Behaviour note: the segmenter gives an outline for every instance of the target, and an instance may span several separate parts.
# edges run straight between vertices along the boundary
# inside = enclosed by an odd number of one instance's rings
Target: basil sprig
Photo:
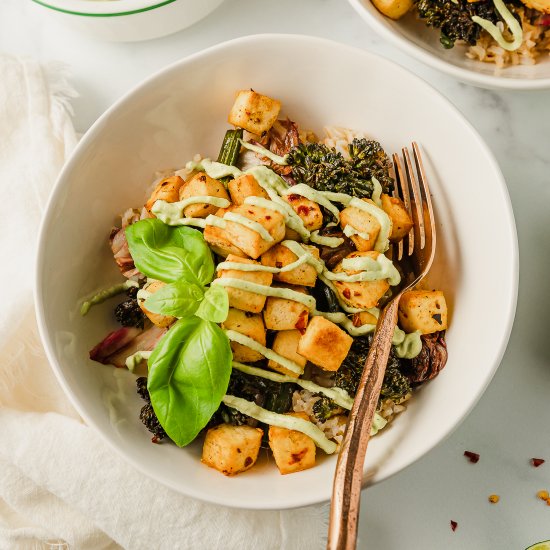
[[[209,283],[213,277],[215,268],[211,252],[200,231],[184,226],[172,227],[155,218],[142,220],[127,227],[126,236],[130,251],[135,265],[140,272],[154,279],[169,283],[182,280],[202,286]]]
[[[149,369],[148,388],[154,410],[160,423],[170,438],[179,446],[184,446],[190,443],[206,425],[219,406],[228,386],[231,372],[232,355],[228,338],[220,327],[211,321],[206,321],[197,317],[190,317],[178,321],[173,325],[155,348],[148,361]]]
[[[231,372],[232,354],[228,338],[218,325],[226,319],[229,307],[227,291],[221,286],[206,287],[212,280],[215,270],[212,254],[201,232],[185,226],[175,227],[169,226],[157,219],[145,219],[126,227],[126,235],[130,252],[136,266],[144,275],[168,283],[145,300],[144,307],[151,312],[180,318],[160,340],[148,360],[148,389],[155,414],[169,437],[179,446],[184,446],[191,442],[206,425],[219,406],[228,386]]]
[[[159,314],[168,315],[176,317],[184,317],[195,314],[205,296],[205,289],[182,279],[182,280],[167,284],[146,298],[144,306],[148,311]]]

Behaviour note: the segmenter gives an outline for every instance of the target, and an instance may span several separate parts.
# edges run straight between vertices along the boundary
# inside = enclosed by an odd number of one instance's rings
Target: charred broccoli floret
[[[151,404],[150,397],[147,387],[147,377],[139,377],[136,382],[137,386],[137,392],[147,403],[141,408],[140,415],[140,420],[153,435],[152,442],[157,443],[166,437],[168,437],[165,431],[161,425],[157,417]]]
[[[392,191],[394,182],[390,175],[391,165],[391,161],[379,142],[374,140],[360,139],[355,138],[348,147],[352,163],[356,172],[362,174],[365,179],[371,179],[374,177],[378,180],[385,192]]]
[[[389,398],[398,403],[408,394],[411,392],[411,388],[408,379],[401,373],[399,369],[391,365],[387,366],[380,395],[382,399]]]
[[[471,45],[475,45],[483,28],[472,20],[472,16],[477,16],[495,23],[499,20],[494,4],[492,0],[479,0],[472,2],[465,0],[416,0],[416,6],[420,18],[424,20],[427,26],[440,29],[440,42],[446,49],[453,48],[456,40],[463,40]]]
[[[279,383],[233,370],[227,391],[228,394],[248,400],[266,409],[280,414],[288,412],[292,409],[292,396],[297,387],[294,383]],[[237,425],[248,425],[254,427],[258,426],[258,421],[222,403],[206,427],[210,428],[221,423],[227,423]]]
[[[128,299],[116,306],[115,313],[116,320],[123,326],[127,327],[131,326],[140,328],[144,328],[144,323],[145,317],[138,303],[137,298],[133,297]]]
[[[370,345],[370,338],[365,336],[355,338],[349,352],[336,373],[334,379],[335,385],[345,390],[350,396],[355,396],[357,389],[368,353]]]
[[[380,182],[385,192],[390,191],[394,183],[389,173],[390,161],[378,142],[364,139],[354,139],[349,146],[350,160],[347,159],[335,149],[319,143],[302,143],[291,149],[287,157],[287,162],[292,168],[291,177],[299,183],[305,183],[318,190],[345,193],[360,198],[371,198],[373,190],[372,176],[375,176]]]
[[[341,413],[343,409],[326,396],[322,396],[313,404],[312,411],[315,416],[319,421],[324,422],[336,415]]]
[[[346,390],[353,397],[356,393],[357,389],[368,353],[370,345],[370,337],[360,337],[355,339],[348,355],[337,372],[334,379],[336,386]],[[405,397],[411,390],[411,386],[407,378],[402,374],[401,370],[403,366],[400,358],[396,356],[394,347],[392,347],[390,353],[381,391],[381,399],[390,398],[395,401],[399,401]]]

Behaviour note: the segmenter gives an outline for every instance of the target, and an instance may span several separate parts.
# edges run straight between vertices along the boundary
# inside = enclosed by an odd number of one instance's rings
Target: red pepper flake
[[[458,525],[456,521],[452,520],[451,519],[450,524],[451,528],[453,532],[456,531],[457,525]]]
[[[300,215],[304,215],[304,216],[308,215],[311,209],[310,207],[303,205],[299,205],[297,208],[297,214]]]
[[[362,325],[361,320],[360,314],[359,313],[355,313],[352,318],[352,323],[354,327],[358,327]]]
[[[291,195],[287,195],[287,197],[288,201],[293,202],[298,200],[302,198],[300,195],[296,194],[289,194]]]
[[[299,316],[299,317],[295,325],[295,328],[300,331],[306,329],[307,325],[308,313],[307,311],[303,311]]]
[[[477,453],[476,453],[469,451],[464,451],[464,456],[468,458],[470,462],[475,464],[476,463],[479,461],[480,457],[481,456]]]
[[[544,459],[536,458],[532,458],[531,461],[533,466],[537,468],[541,465],[545,463],[545,461]]]
[[[349,288],[345,288],[342,293],[345,298],[349,299],[351,296],[351,290],[350,292]]]

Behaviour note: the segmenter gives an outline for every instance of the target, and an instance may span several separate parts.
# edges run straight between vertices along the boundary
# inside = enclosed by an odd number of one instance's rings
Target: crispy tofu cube
[[[269,431],[269,445],[273,453],[274,459],[281,474],[286,474],[301,471],[315,466],[315,461],[316,449],[314,441],[308,436],[299,431],[282,428],[274,426],[270,426]],[[290,413],[289,416],[293,416],[309,421],[307,414],[302,412],[298,413]]]
[[[353,282],[332,281],[343,301],[349,306],[364,309],[375,307],[388,290],[390,286],[387,279],[373,281]],[[374,251],[367,252],[354,252],[348,255],[347,258],[366,256],[376,259],[380,253]],[[344,272],[341,261],[334,269],[334,273],[339,273]],[[358,273],[358,271],[348,271],[344,273],[351,275]]]
[[[238,206],[244,204],[245,199],[250,196],[263,197],[261,198],[269,199],[267,192],[261,187],[253,176],[249,174],[245,174],[237,178],[231,179],[228,184],[228,189],[233,203]]]
[[[150,215],[154,203],[158,200],[163,200],[170,203],[178,201],[180,189],[184,182],[182,178],[178,176],[172,176],[164,179],[158,183],[155,189],[146,203],[145,206]]]
[[[354,339],[335,324],[321,316],[316,316],[310,319],[308,326],[304,334],[300,338],[297,351],[301,355],[324,370],[336,372],[347,355]]]
[[[228,476],[232,476],[250,469],[256,462],[259,452],[263,435],[263,430],[244,425],[240,426],[222,424],[208,430],[204,441],[201,461],[208,466],[214,468]]]
[[[308,322],[309,310],[305,305],[299,302],[282,298],[274,297],[268,297],[266,301],[264,312],[263,312],[266,328],[279,331],[296,329],[303,330],[306,328]],[[306,294],[308,293],[304,287],[292,287],[292,290]]]
[[[260,135],[269,130],[277,119],[281,108],[280,102],[266,96],[259,94],[252,90],[243,90],[238,92],[236,99],[230,112],[228,118],[229,123],[242,128],[254,134]]]
[[[378,319],[374,315],[366,311],[361,311],[353,315],[353,326],[359,327],[367,324],[372,325],[377,325]]]
[[[289,271],[274,274],[274,279],[288,284],[313,287],[316,283],[317,273],[314,267],[308,263],[305,263]],[[299,258],[293,252],[283,245],[276,245],[262,255],[261,260],[262,264],[268,266],[282,268],[294,262]],[[316,246],[301,245],[317,259],[319,259],[319,250]]]
[[[396,20],[400,18],[406,14],[414,6],[413,0],[373,0],[374,6],[383,14],[392,19]]]
[[[306,228],[311,231],[321,229],[323,222],[323,214],[318,204],[298,194],[283,195],[283,199],[290,204],[293,209],[303,221]]]
[[[302,238],[298,232],[286,226],[285,235],[284,240],[293,240],[299,242],[303,239]]]
[[[226,221],[226,226],[223,230],[223,235],[229,242],[245,252],[249,256],[255,259],[268,250],[283,239],[285,234],[285,222],[283,216],[278,212],[271,210],[250,205],[242,205],[238,206],[232,206],[226,210],[258,223],[266,229],[273,239],[272,241],[265,240],[257,231],[251,229],[240,223],[230,221]]]
[[[210,248],[217,254],[223,257],[227,257],[229,255],[233,255],[239,257],[247,257],[246,253],[227,239],[224,229],[213,225],[206,225],[203,235]],[[227,209],[219,209],[215,215],[222,218]]]
[[[184,200],[192,197],[201,196],[209,196],[230,200],[223,184],[219,181],[210,177],[205,172],[199,172],[181,186],[179,193],[179,199]],[[186,207],[183,212],[186,217],[201,218],[206,218],[209,214],[214,214],[219,210],[216,206],[204,203],[191,205]]]
[[[264,307],[267,296],[253,292],[230,287],[226,287],[229,298],[229,305],[234,308],[253,313],[260,313]],[[273,274],[262,271],[221,270],[217,273],[219,278],[235,278],[266,286],[270,286],[272,282]],[[259,262],[237,256],[231,254],[227,256],[227,261],[259,265]]]
[[[369,238],[367,239],[358,235],[352,235],[350,238],[355,245],[358,251],[368,251],[373,250],[381,228],[380,224],[376,218],[367,212],[355,207],[347,207],[340,212],[340,224],[343,229],[349,224],[354,229],[361,233],[368,235]]]
[[[413,332],[418,330],[423,334],[428,334],[447,329],[448,323],[448,314],[446,302],[443,292],[439,291],[411,290],[402,295],[399,305],[399,323],[405,332]]]
[[[141,309],[146,316],[150,319],[152,323],[159,327],[163,328],[168,326],[177,320],[175,317],[154,313],[146,309],[144,305],[145,300],[139,299],[138,304]],[[166,284],[166,283],[159,281],[154,281],[146,287],[146,290],[152,294],[156,292]]]
[[[233,330],[249,337],[265,347],[266,344],[266,333],[264,323],[261,315],[249,313],[238,309],[230,308],[226,319],[222,324],[223,329]],[[246,363],[259,361],[265,357],[256,351],[247,346],[231,341],[231,347],[233,354],[233,360]]]
[[[390,218],[392,222],[392,229],[389,239],[394,242],[397,242],[403,239],[410,231],[413,226],[413,222],[402,200],[382,193],[381,198],[382,208]]]
[[[296,363],[303,368],[307,362],[306,358],[297,353],[298,344],[301,336],[300,330],[284,330],[277,333],[272,345],[272,350],[282,356]],[[287,375],[297,378],[299,375],[287,369],[276,361],[269,360],[268,364],[268,368]]]

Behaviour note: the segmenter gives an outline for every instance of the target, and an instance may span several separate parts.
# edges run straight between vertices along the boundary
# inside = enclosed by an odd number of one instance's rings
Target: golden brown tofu
[[[260,313],[264,307],[266,300],[266,296],[249,291],[230,287],[226,287],[229,298],[229,305],[234,308],[253,313]],[[223,278],[235,278],[261,285],[270,286],[272,282],[273,275],[264,271],[219,270],[218,277]],[[259,263],[249,259],[243,258],[229,254],[226,259],[228,261],[259,265]]]
[[[182,178],[178,176],[173,176],[166,178],[159,182],[152,194],[146,203],[145,206],[150,215],[154,216],[151,212],[152,207],[157,200],[163,200],[170,203],[179,201],[179,191],[184,182]]]
[[[523,4],[529,8],[539,11],[546,14],[550,14],[550,0],[521,0]],[[479,1],[477,0],[468,0],[471,1]]]
[[[314,267],[308,263],[303,264],[289,271],[274,274],[274,279],[288,284],[312,287],[316,285],[317,273]],[[261,260],[262,264],[268,266],[282,268],[294,262],[299,258],[295,254],[286,247],[282,245],[276,245],[262,255]],[[319,250],[316,246],[301,245],[317,259],[319,259]]]
[[[228,119],[229,123],[242,128],[254,134],[260,135],[269,130],[277,119],[281,108],[280,102],[266,96],[259,94],[252,90],[243,90],[238,92],[236,99],[229,114]]]
[[[241,257],[245,257],[247,256],[244,251],[243,251],[228,240],[223,229],[217,226],[211,225],[206,225],[203,235],[210,248],[217,254],[223,257],[230,255]],[[223,214],[228,210],[224,209],[220,209],[214,214],[218,217],[223,217]]]
[[[307,362],[306,358],[299,354],[298,355],[297,349],[301,334],[299,330],[284,330],[277,333],[272,345],[272,350],[278,354],[296,363],[303,368]],[[289,376],[297,378],[299,375],[287,369],[276,361],[269,360],[268,364],[268,368]]]
[[[293,240],[298,242],[302,241],[302,239],[299,233],[293,229],[289,228],[287,225],[286,227],[284,240]]]
[[[355,235],[350,236],[358,251],[368,251],[373,250],[381,228],[380,224],[376,218],[364,210],[354,207],[347,207],[340,212],[340,224],[343,229],[348,225],[357,231],[364,234],[363,236]],[[363,237],[368,234],[368,239]]]
[[[250,469],[256,462],[260,448],[263,432],[260,428],[254,428],[246,425],[238,426],[226,424],[222,424],[208,430],[203,446],[202,457],[202,462],[228,476],[232,476]]]
[[[222,328],[235,331],[245,335],[264,346],[266,345],[266,335],[264,323],[261,315],[249,313],[238,309],[230,308],[226,319],[222,324]],[[256,351],[244,345],[232,341],[230,342],[234,360],[240,362],[248,363],[258,361],[265,357]]]
[[[448,314],[446,301],[442,291],[411,290],[402,295],[399,305],[399,323],[404,331],[410,333],[418,330],[423,334],[428,334],[447,329],[448,323]]]
[[[266,328],[279,331],[296,329],[301,330],[305,330],[308,322],[309,310],[305,305],[299,302],[282,298],[274,297],[268,297],[266,301],[265,308],[263,314]],[[280,288],[290,288],[295,291],[307,294],[305,287],[288,287],[277,285]]]
[[[363,309],[375,307],[388,290],[390,286],[387,278],[382,280],[355,282],[332,281],[341,298],[348,306]],[[365,256],[375,259],[378,257],[379,253],[375,251],[367,252],[353,252],[346,257],[351,258]],[[340,273],[344,272],[349,275],[353,275],[359,273],[358,271],[344,271],[341,262],[332,270],[336,273]]]
[[[233,204],[238,206],[244,204],[245,199],[250,196],[254,196],[269,199],[267,192],[258,184],[254,176],[247,174],[243,174],[242,176],[230,180],[228,184],[228,188]]]
[[[285,224],[283,216],[278,212],[271,210],[250,205],[231,206],[226,211],[243,217],[258,223],[266,230],[273,239],[270,241],[266,240],[255,230],[247,227],[240,223],[226,220],[226,227],[222,231],[224,236],[229,242],[245,252],[249,256],[255,259],[268,250],[283,239],[285,234]]]
[[[230,200],[223,184],[219,181],[210,177],[205,172],[198,172],[181,186],[179,193],[179,200],[184,200],[192,197],[201,196],[209,196]],[[216,206],[204,203],[191,205],[186,207],[183,212],[186,217],[201,218],[206,218],[209,214],[214,214],[219,210]]]
[[[399,198],[391,197],[385,194],[381,194],[382,208],[390,218],[392,222],[392,230],[389,238],[393,242],[397,242],[403,239],[410,231],[413,226],[413,222],[403,202]]]
[[[175,317],[154,313],[146,309],[144,305],[145,300],[138,299],[138,304],[141,309],[146,316],[150,319],[152,323],[159,327],[163,328],[168,326],[177,320]],[[146,290],[152,294],[153,294],[162,288],[166,283],[159,281],[154,281],[146,287],[145,291]]]
[[[413,4],[413,0],[372,0],[375,7],[383,14],[392,19],[396,20],[402,17],[412,8]]]
[[[335,324],[321,316],[315,316],[310,319],[308,326],[304,334],[300,338],[297,352],[316,365],[325,370],[330,371],[337,371],[343,361],[347,355],[354,339]]]
[[[290,204],[293,209],[303,221],[305,227],[310,231],[321,229],[323,222],[323,214],[318,204],[298,194],[283,195],[283,199]]]
[[[270,426],[269,431],[269,445],[273,453],[274,459],[281,474],[286,474],[301,471],[315,466],[315,461],[316,449],[314,441],[308,436],[298,431],[274,426]],[[300,418],[310,421],[307,414],[302,412],[298,413],[291,413],[288,415]]]
[[[362,311],[353,315],[353,325],[357,327],[362,326],[367,324],[372,325],[377,325],[378,319],[374,315],[366,311]]]

